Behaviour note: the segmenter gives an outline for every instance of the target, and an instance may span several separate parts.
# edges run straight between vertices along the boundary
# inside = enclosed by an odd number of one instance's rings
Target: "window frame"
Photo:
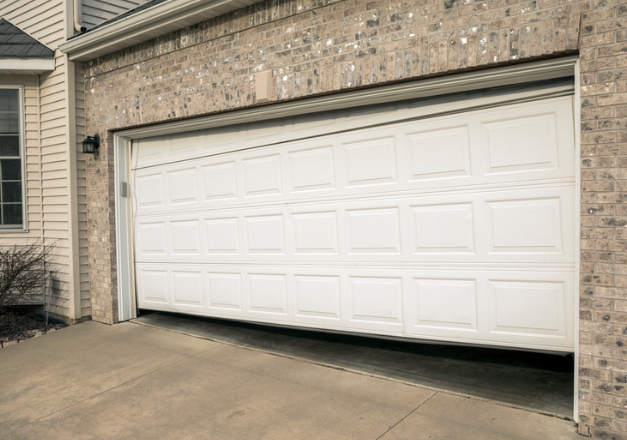
[[[25,130],[24,123],[25,119],[24,90],[24,86],[20,85],[0,84],[0,89],[5,90],[18,90],[18,104],[19,108],[18,117],[18,125],[19,129],[18,133],[19,139],[19,156],[21,163],[21,183],[22,199],[21,203],[22,207],[22,225],[18,227],[12,225],[10,226],[5,226],[0,223],[0,234],[19,232],[24,232],[28,231],[28,223],[26,205],[27,205],[26,194],[26,169],[25,134]]]

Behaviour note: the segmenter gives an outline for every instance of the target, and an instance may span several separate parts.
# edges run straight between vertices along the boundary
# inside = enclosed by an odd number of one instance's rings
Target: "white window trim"
[[[25,118],[24,114],[25,110],[24,99],[24,87],[21,85],[4,85],[0,84],[0,89],[5,89],[18,90],[19,112],[19,143],[22,179],[22,228],[6,228],[0,225],[0,234],[17,232],[22,233],[28,231],[28,227],[26,191],[26,185],[27,181],[26,176],[26,162],[25,139],[24,140],[25,133],[24,124]]]

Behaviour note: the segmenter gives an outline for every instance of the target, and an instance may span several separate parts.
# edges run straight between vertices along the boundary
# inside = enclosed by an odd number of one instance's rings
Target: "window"
[[[21,139],[20,108],[20,89],[15,89],[0,88],[0,229],[23,229],[24,220],[23,197],[23,175]]]

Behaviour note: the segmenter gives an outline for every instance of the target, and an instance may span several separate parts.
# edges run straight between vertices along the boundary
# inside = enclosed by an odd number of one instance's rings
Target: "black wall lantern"
[[[83,147],[83,153],[90,154],[95,154],[97,151],[99,147],[100,143],[100,138],[98,134],[94,135],[96,136],[90,137],[92,136],[87,136],[87,138],[82,141]]]

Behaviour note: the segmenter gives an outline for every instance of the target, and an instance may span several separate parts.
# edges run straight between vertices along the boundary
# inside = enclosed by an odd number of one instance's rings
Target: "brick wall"
[[[581,234],[580,433],[591,432],[600,438],[627,439],[627,206],[623,203],[627,198],[627,5],[615,0],[570,1],[462,0],[353,1],[323,0],[276,0],[262,3],[89,62],[86,66],[87,133],[105,133],[110,129],[165,121],[255,105],[254,72],[272,71],[274,102],[343,90],[562,55],[579,52],[581,60],[581,201],[582,205]],[[89,232],[93,319],[115,323],[117,314],[112,145],[112,135],[104,136],[101,154],[88,162]]]

